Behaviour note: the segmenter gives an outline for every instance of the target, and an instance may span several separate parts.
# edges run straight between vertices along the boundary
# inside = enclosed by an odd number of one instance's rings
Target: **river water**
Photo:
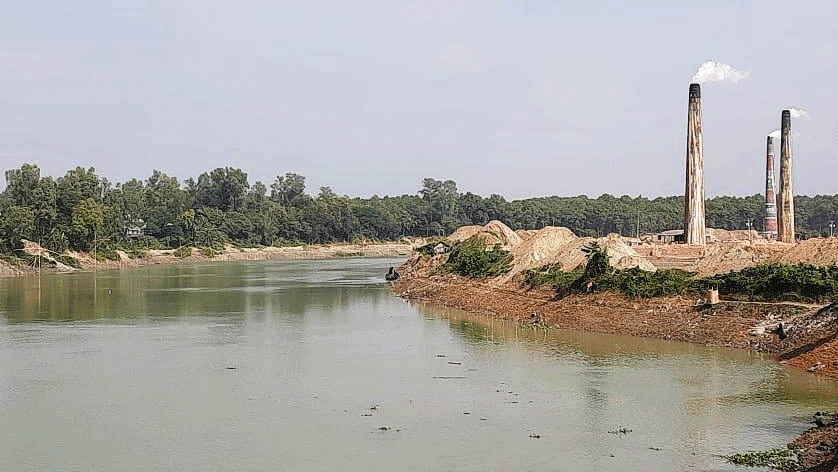
[[[812,411],[834,405],[836,383],[788,369],[766,358],[747,352],[637,338],[526,329],[450,311],[408,304],[389,293],[382,277],[387,268],[400,260],[355,259],[332,261],[287,261],[177,265],[0,280],[0,471],[164,471],[204,470],[357,471],[734,470],[719,455],[782,445],[806,428]]]

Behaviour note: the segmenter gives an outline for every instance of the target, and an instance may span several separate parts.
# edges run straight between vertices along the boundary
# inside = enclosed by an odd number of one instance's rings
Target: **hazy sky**
[[[733,0],[692,2],[652,1],[617,2],[394,0],[320,1],[104,0],[3,0],[0,4],[0,163],[4,170],[28,161],[40,164],[43,174],[57,175],[76,165],[91,166],[113,181],[148,177],[154,167],[183,179],[218,166],[242,167],[253,180],[270,181],[289,170],[307,175],[310,193],[327,184],[340,194],[361,195],[415,193],[424,177],[456,180],[461,191],[517,197],[608,193],[652,196],[683,194],[688,84],[697,67],[706,60],[724,61],[750,74],[737,84],[707,84],[702,89],[707,195],[746,195],[763,192],[765,135],[779,126],[781,108],[792,106],[808,109],[811,120],[794,120],[796,193],[838,193],[838,2]]]

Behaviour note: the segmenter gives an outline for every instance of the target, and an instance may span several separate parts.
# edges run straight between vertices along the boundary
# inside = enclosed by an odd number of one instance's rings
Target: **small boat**
[[[389,281],[393,281],[399,278],[400,274],[396,271],[395,271],[394,267],[390,267],[388,272],[385,276],[385,280]]]

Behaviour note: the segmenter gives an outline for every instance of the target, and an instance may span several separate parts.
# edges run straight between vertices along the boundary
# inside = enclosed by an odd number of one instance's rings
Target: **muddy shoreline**
[[[390,285],[394,293],[403,298],[461,310],[506,321],[554,328],[646,337],[708,345],[748,349],[772,354],[781,362],[805,370],[818,366],[815,374],[838,379],[838,344],[835,340],[837,331],[832,322],[820,323],[816,322],[833,313],[823,306],[791,303],[753,303],[745,301],[724,301],[714,306],[697,306],[696,299],[684,295],[647,300],[632,300],[610,293],[580,294],[557,299],[549,288],[528,290],[512,283],[500,284],[449,275],[445,276],[416,274],[407,263],[402,268],[402,277]],[[838,470],[838,423],[806,431],[789,445],[800,450],[799,460],[805,471]],[[784,339],[764,328],[777,320],[785,320],[800,327]]]

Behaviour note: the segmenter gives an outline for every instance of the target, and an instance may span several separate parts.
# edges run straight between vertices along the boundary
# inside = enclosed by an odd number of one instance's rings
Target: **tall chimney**
[[[703,148],[701,122],[701,115],[700,84],[694,83],[689,86],[689,97],[687,135],[685,208],[685,218],[684,227],[686,244],[706,245],[704,176],[703,159]]]
[[[774,162],[775,158],[774,149],[774,140],[772,136],[768,136],[767,141],[766,185],[765,194],[765,211],[764,228],[765,236],[769,239],[776,239],[778,230],[777,215],[777,210],[775,194],[775,179]]]
[[[795,243],[795,229],[793,196],[792,173],[791,132],[791,115],[790,110],[782,110],[781,121],[780,180],[779,193],[778,218],[778,240],[787,243]]]

